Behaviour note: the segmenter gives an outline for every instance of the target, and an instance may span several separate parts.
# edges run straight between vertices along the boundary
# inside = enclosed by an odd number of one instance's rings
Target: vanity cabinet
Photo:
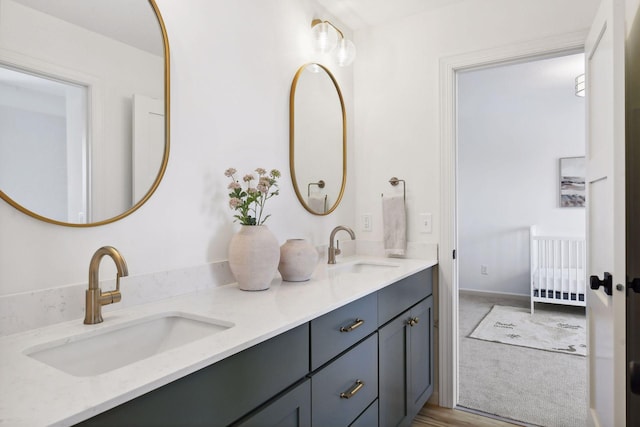
[[[433,365],[433,322],[432,270],[428,269],[412,275],[264,342],[83,422],[80,426],[166,426],[319,427],[364,427],[408,425],[432,393]]]
[[[156,427],[167,426],[227,426],[304,378],[309,371],[309,326],[305,324],[300,326],[157,389],[78,424],[84,426],[125,426],[129,427],[140,426]]]

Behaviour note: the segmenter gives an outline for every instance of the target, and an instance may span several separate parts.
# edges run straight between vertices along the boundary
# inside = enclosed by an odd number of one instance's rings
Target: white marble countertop
[[[0,424],[14,427],[31,426],[68,426],[89,418],[275,336],[355,300],[374,292],[407,276],[437,264],[436,260],[422,260],[353,257],[340,259],[337,267],[362,260],[398,265],[397,267],[380,272],[330,275],[327,265],[320,264],[310,281],[297,283],[274,280],[269,290],[258,292],[244,292],[232,284],[124,309],[104,313],[104,322],[97,325],[84,325],[80,319],[6,336],[0,339]],[[102,329],[152,315],[167,312],[182,312],[230,322],[235,326],[221,332],[100,375],[84,377],[73,376],[49,366],[24,354],[32,347],[86,333],[99,333]],[[127,351],[125,347],[115,351]]]

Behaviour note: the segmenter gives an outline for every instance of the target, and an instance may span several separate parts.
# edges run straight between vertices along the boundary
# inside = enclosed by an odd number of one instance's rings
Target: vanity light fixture
[[[353,42],[345,38],[342,31],[329,21],[325,21],[318,19],[314,19],[311,24],[315,50],[321,53],[330,53],[334,56],[336,61],[339,66],[344,67],[348,66],[354,61],[356,54],[356,49]]]
[[[579,97],[584,97],[585,95],[586,82],[585,79],[585,75],[584,73],[579,75],[575,78],[575,95]]]

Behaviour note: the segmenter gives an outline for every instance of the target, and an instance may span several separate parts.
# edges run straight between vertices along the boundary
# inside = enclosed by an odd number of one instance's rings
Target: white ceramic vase
[[[293,282],[299,282],[309,280],[312,274],[315,269],[318,258],[318,254],[313,245],[304,239],[288,239],[280,248],[280,260],[278,268],[283,280]]]
[[[233,236],[229,244],[228,257],[230,268],[241,290],[252,291],[265,290],[269,288],[277,270],[280,256],[278,241],[271,231],[264,225],[254,226],[242,225],[240,231]]]

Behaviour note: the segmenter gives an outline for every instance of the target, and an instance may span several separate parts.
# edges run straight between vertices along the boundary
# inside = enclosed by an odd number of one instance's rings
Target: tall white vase
[[[268,289],[277,271],[280,255],[280,249],[277,239],[265,225],[255,226],[242,225],[240,231],[233,236],[229,245],[228,258],[231,271],[236,279],[240,289],[248,291],[258,291]]]

